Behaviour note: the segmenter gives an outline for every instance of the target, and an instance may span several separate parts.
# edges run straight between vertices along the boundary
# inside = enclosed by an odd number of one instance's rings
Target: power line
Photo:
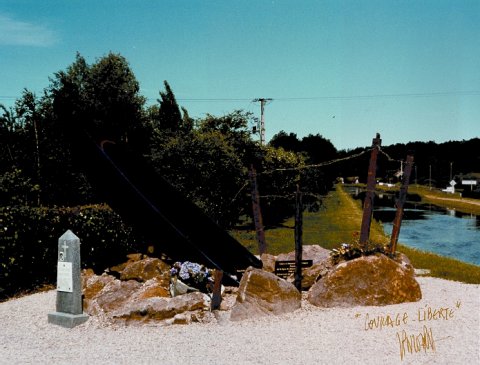
[[[473,96],[480,95],[480,91],[476,90],[469,91],[453,91],[439,92],[417,93],[399,93],[383,94],[337,95],[314,96],[298,97],[279,97],[273,98],[277,101],[299,101],[332,100],[345,100],[358,99],[381,98],[409,98],[432,97],[461,96]],[[176,101],[189,102],[239,102],[252,101],[252,98],[218,98],[215,97],[211,98],[177,98]],[[20,98],[20,96],[4,95],[0,95],[0,100],[14,100]],[[158,98],[145,98],[150,101],[156,101]]]
[[[277,101],[287,101],[332,100],[366,99],[373,98],[393,98],[398,97],[403,98],[414,97],[412,98],[421,97],[431,97],[458,96],[480,95],[480,91],[472,90],[474,91],[454,91],[440,92],[418,93],[403,93],[381,94],[350,95],[326,96],[293,97],[279,97],[273,98]],[[183,101],[194,102],[198,101],[203,102],[212,102],[248,101],[252,99],[244,98],[179,98],[176,100]],[[259,98],[252,101],[259,101],[262,99]],[[269,101],[273,99],[265,99]]]
[[[371,151],[372,149],[370,148],[355,154],[340,158],[316,164],[307,165],[289,168],[279,168],[265,171],[258,173],[258,175],[267,174],[271,174],[275,172],[286,171],[297,171],[309,169],[313,168],[317,168],[334,164],[355,158],[359,157]]]

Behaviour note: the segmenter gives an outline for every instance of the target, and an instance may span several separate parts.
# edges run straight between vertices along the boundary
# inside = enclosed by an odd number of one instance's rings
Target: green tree
[[[0,104],[0,109],[2,113],[0,116],[0,154],[2,157],[0,160],[0,173],[11,167],[15,164],[16,156],[14,152],[15,125],[16,123],[14,111],[13,108],[7,109],[4,105]]]
[[[125,58],[118,54],[110,53],[91,66],[88,81],[86,87],[88,99],[90,105],[92,120],[98,133],[102,138],[128,142],[130,135],[136,136],[142,127],[142,109],[146,99],[139,94],[139,84],[129,66]]]
[[[232,147],[221,133],[213,131],[202,133],[195,131],[185,136],[178,135],[171,138],[158,149],[154,149],[152,156],[153,163],[159,173],[200,208],[215,221],[222,226],[227,227],[236,223],[239,217],[241,207],[234,203],[235,194],[240,190],[245,179],[246,171],[241,161]]]
[[[276,148],[268,146],[265,147],[260,169],[257,170],[258,176],[258,187],[261,198],[261,205],[263,220],[265,225],[275,225],[294,214],[295,210],[295,193],[297,184],[302,185],[302,169],[305,165],[305,159],[303,155],[290,151],[286,151],[282,148]]]
[[[154,132],[163,139],[168,138],[177,134],[185,134],[190,133],[193,129],[194,124],[193,120],[189,115],[186,109],[178,105],[176,98],[168,82],[164,81],[165,92],[164,90],[159,92],[161,98],[157,100],[158,104],[150,107],[148,111],[148,116]]]
[[[89,66],[81,55],[77,54],[75,62],[64,71],[60,71],[55,74],[50,90],[53,97],[54,111],[64,124],[73,122],[85,129],[98,140],[108,139],[127,142],[133,139],[132,144],[139,147],[144,141],[137,140],[144,136],[142,129],[144,128],[143,111],[145,100],[139,93],[139,84],[124,57],[118,54],[110,53]]]
[[[248,167],[252,162],[252,158],[259,149],[257,144],[252,141],[248,126],[251,114],[240,111],[236,111],[221,117],[209,115],[202,119],[193,122],[185,110],[182,118],[192,125],[197,124],[196,128],[187,133],[164,134],[160,132],[156,133],[152,145],[151,158],[156,169],[173,185],[193,201],[218,223],[225,227],[231,226],[237,222],[241,214],[245,214],[246,200],[245,194],[238,194],[242,188],[248,180]]]

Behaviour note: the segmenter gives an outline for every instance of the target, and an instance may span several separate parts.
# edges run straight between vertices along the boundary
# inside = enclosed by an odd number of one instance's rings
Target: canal
[[[399,237],[399,242],[405,245],[422,250],[453,258],[480,266],[480,216],[458,212],[454,210],[442,208],[432,205],[418,204],[419,196],[409,196],[405,205],[404,215]],[[392,234],[392,224],[396,210],[394,206],[394,196],[389,194],[383,194],[375,197],[374,218],[383,223],[386,234]],[[363,199],[364,193],[353,194],[354,198]]]

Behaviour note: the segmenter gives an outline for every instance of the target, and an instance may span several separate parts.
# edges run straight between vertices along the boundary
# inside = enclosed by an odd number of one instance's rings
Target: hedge
[[[124,261],[126,254],[139,251],[138,243],[134,237],[132,229],[124,224],[119,216],[106,205],[91,205],[72,208],[48,208],[44,207],[36,208],[25,206],[14,206],[0,207],[0,301],[18,292],[32,289],[43,284],[54,284],[56,280],[56,268],[58,239],[68,228],[80,238],[82,267],[102,271],[106,268]]]

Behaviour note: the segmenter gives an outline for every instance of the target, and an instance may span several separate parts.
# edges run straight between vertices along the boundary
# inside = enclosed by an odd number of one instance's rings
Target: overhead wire
[[[453,96],[457,95],[462,96],[480,95],[480,90],[469,90],[467,91],[449,91],[435,92],[413,93],[400,93],[380,94],[336,95],[324,95],[297,97],[272,97],[276,101],[299,101],[332,100],[368,99],[375,98],[408,98]],[[244,97],[236,98],[225,98],[214,97],[210,98],[176,98],[177,101],[190,102],[239,102],[250,101],[253,99]],[[4,95],[0,95],[0,100],[14,100],[19,98],[21,96]],[[147,97],[146,99],[150,101],[156,101],[158,98]]]
[[[348,160],[359,157],[371,151],[373,149],[371,148],[358,153],[348,156],[316,164],[313,164],[295,167],[289,168],[280,168],[264,171],[257,174],[257,175],[266,174],[270,174],[279,171],[296,171],[308,169],[312,168],[316,168],[331,165],[340,162]]]

